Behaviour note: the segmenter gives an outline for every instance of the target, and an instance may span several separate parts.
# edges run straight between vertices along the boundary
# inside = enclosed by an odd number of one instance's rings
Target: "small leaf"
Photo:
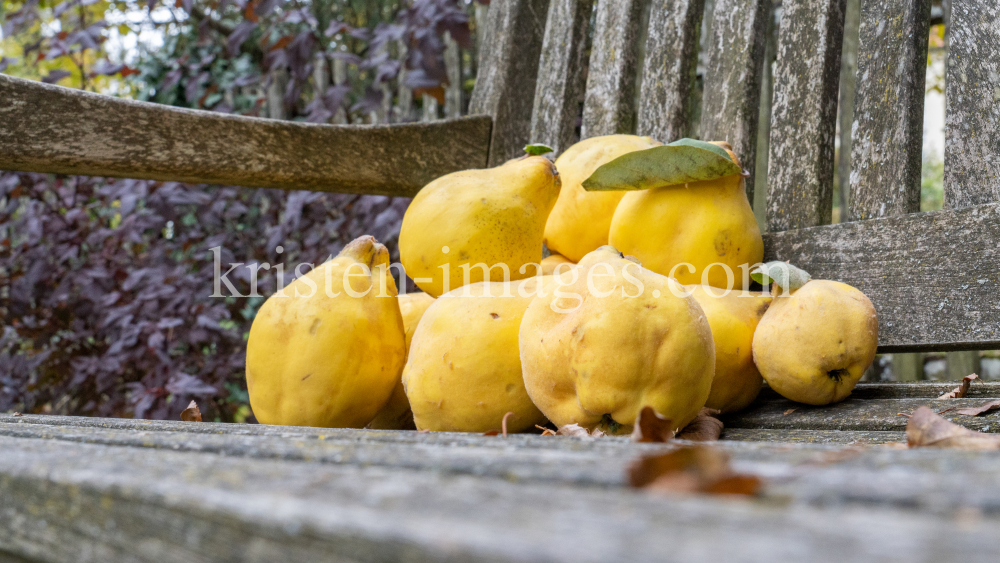
[[[193,399],[185,410],[183,410],[181,414],[181,421],[198,422],[202,422],[202,416],[196,403]]]
[[[635,442],[646,443],[650,442],[657,443],[667,442],[674,437],[673,424],[671,420],[665,418],[649,406],[645,406],[641,410],[632,432],[631,439]]]
[[[710,180],[742,173],[742,169],[729,156],[725,149],[713,144],[689,139],[682,139],[674,143],[625,154],[598,168],[582,185],[589,191],[641,190]]]
[[[951,391],[940,396],[938,399],[947,399],[964,398],[968,393],[971,383],[979,377],[978,374],[973,373],[964,377],[963,378],[960,385]]]
[[[978,416],[989,413],[1000,408],[1000,399],[988,402],[985,404],[978,407],[957,410],[955,413],[966,416]]]
[[[1000,450],[1000,436],[973,431],[953,423],[935,413],[929,407],[920,407],[910,416],[906,429],[907,444],[910,448],[921,447],[930,447],[960,449],[965,450]]]
[[[757,494],[763,484],[759,476],[740,474],[733,471],[729,463],[729,456],[719,449],[702,446],[687,446],[664,454],[645,456],[632,463],[627,470],[627,478],[631,486],[659,493],[696,493],[753,495]]]
[[[524,147],[523,151],[529,155],[538,156],[553,152],[555,150],[547,145],[541,144],[529,144]]]
[[[809,273],[786,262],[778,261],[772,261],[756,266],[750,273],[750,277],[755,281],[766,287],[773,283],[777,284],[781,288],[789,291],[798,289],[807,283],[811,278]]]
[[[679,432],[677,433],[676,438],[693,441],[715,441],[719,439],[724,428],[723,422],[717,417],[720,413],[719,410],[703,407],[695,419]]]

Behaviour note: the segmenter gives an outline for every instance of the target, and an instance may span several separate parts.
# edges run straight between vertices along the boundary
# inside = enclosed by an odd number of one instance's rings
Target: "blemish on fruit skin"
[[[319,326],[323,323],[322,322],[320,318],[315,318],[311,324],[309,331],[310,334],[315,335]]]
[[[304,381],[310,377],[313,374],[309,373],[300,380],[303,381]]]
[[[493,319],[499,319],[500,315],[494,312],[491,312],[490,315]]]

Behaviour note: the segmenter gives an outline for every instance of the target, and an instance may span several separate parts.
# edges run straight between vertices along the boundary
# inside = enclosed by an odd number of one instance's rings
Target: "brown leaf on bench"
[[[604,432],[598,429],[594,429],[592,432],[583,427],[578,424],[573,423],[559,427],[555,434],[563,436],[580,437],[601,437],[606,436]]]
[[[723,422],[717,417],[720,413],[720,411],[706,407],[701,409],[697,417],[688,425],[677,434],[674,438],[695,441],[715,441],[719,439],[724,428]]]
[[[938,415],[927,407],[919,407],[911,416],[906,427],[907,443],[910,448],[925,447],[950,448],[968,450],[1000,450],[1000,436],[973,431],[953,423]]]
[[[181,414],[181,420],[189,422],[202,422],[202,415],[195,401],[193,399],[185,410],[183,410]]]
[[[945,399],[964,398],[969,390],[971,383],[980,376],[974,373],[963,377],[960,385],[951,391],[940,396],[938,399]]]
[[[631,437],[632,441],[646,443],[660,443],[669,441],[674,437],[673,424],[672,420],[665,418],[658,413],[650,406],[645,406],[641,410],[632,432]]]
[[[956,413],[967,416],[978,416],[1000,409],[1000,399],[998,399],[977,407],[956,410]]]
[[[631,486],[659,493],[696,493],[754,495],[758,493],[762,484],[761,479],[755,476],[735,473],[729,464],[729,456],[719,449],[702,446],[686,446],[665,454],[642,457],[631,464],[627,470],[628,481]]]

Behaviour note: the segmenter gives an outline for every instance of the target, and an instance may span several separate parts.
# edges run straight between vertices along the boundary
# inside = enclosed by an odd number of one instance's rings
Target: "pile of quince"
[[[763,241],[745,192],[744,172],[729,145],[685,139],[665,146],[647,137],[614,135],[587,139],[569,148],[554,162],[532,153],[491,169],[456,172],[425,185],[406,211],[398,241],[402,266],[422,291],[398,295],[386,248],[368,235],[349,243],[340,254],[270,297],[260,309],[249,335],[246,373],[252,409],[261,423],[310,426],[488,432],[504,424],[510,432],[531,430],[547,421],[559,427],[572,424],[607,433],[630,433],[641,410],[648,406],[680,430],[706,406],[727,413],[748,407],[764,383],[791,400],[818,405],[844,400],[875,356],[879,328],[872,304],[859,290],[835,281],[810,280],[808,274],[786,263],[763,263]],[[764,291],[750,291],[754,279]]]

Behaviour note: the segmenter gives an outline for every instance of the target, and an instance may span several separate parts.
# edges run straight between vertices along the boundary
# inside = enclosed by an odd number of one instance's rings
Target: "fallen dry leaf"
[[[22,417],[23,415],[22,413],[18,412],[14,412],[12,416],[17,417]]]
[[[971,383],[979,377],[977,374],[973,373],[964,377],[962,380],[960,385],[951,391],[940,396],[938,399],[945,399],[964,398],[969,390]]]
[[[653,492],[696,492],[714,494],[728,494],[755,495],[760,489],[762,482],[757,476],[737,474],[730,468],[728,455],[719,449],[700,446],[686,446],[664,454],[643,457],[630,464],[627,470],[627,476],[631,486],[646,489]]]
[[[977,416],[991,412],[994,410],[1000,409],[1000,399],[988,402],[978,407],[962,409],[957,410],[956,413],[967,416]]]
[[[674,437],[674,433],[672,420],[665,418],[658,413],[650,406],[645,406],[641,410],[632,432],[631,437],[632,441],[648,443],[660,443],[669,441]]]
[[[598,429],[594,429],[592,432],[581,426],[578,424],[575,423],[562,426],[556,431],[556,435],[576,437],[601,437],[606,436],[604,432]]]
[[[907,441],[909,448],[926,447],[949,448],[969,450],[1000,450],[1000,436],[973,431],[951,422],[936,414],[927,407],[920,407],[911,415],[906,428]]]
[[[694,441],[715,441],[719,439],[724,428],[723,422],[717,418],[721,411],[704,407],[699,413],[695,419],[675,436],[678,439],[682,439]]]
[[[181,421],[198,422],[202,422],[202,416],[196,403],[193,399],[185,410],[182,411],[181,416]]]
[[[783,412],[783,415],[787,416],[788,415],[796,411],[798,409],[794,408],[790,408]]]
[[[542,430],[541,436],[553,436],[557,435],[556,431],[553,430],[536,424],[535,427],[538,429]]]

